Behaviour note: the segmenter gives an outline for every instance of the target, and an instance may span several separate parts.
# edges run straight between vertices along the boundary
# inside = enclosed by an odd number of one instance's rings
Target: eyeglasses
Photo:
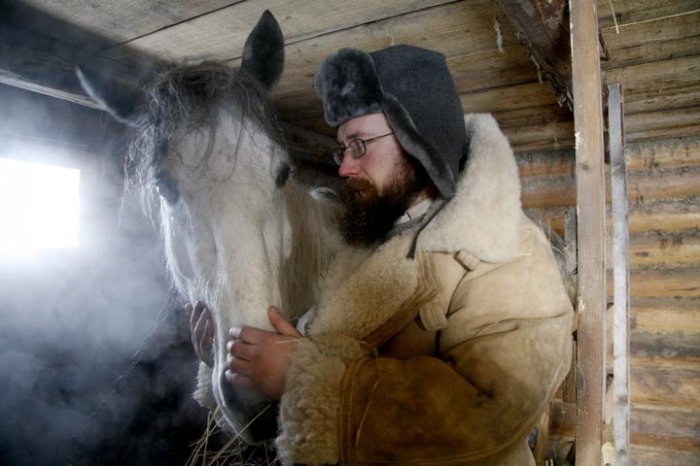
[[[358,159],[364,156],[367,152],[366,145],[371,142],[384,137],[389,136],[394,134],[394,131],[386,134],[367,139],[354,139],[348,142],[347,145],[340,147],[332,151],[333,161],[339,166],[341,165],[346,151],[348,151],[350,155],[353,159]]]

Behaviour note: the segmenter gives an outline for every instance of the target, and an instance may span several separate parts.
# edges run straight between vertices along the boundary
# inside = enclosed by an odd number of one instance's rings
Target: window
[[[0,158],[0,254],[7,255],[31,253],[46,249],[60,249],[77,248],[79,244],[79,229],[80,199],[79,194],[80,170],[26,162],[10,159]]]

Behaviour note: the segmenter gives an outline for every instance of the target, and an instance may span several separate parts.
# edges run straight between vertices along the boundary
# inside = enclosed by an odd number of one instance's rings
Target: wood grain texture
[[[576,454],[577,464],[596,465],[601,463],[601,456],[605,378],[605,330],[604,325],[606,286],[604,273],[605,225],[605,183],[603,163],[604,154],[601,75],[598,53],[596,4],[592,1],[581,0],[570,4],[574,115],[576,138],[576,192],[578,220],[578,279],[579,291],[577,311],[579,315],[577,337],[578,344],[577,379]]]

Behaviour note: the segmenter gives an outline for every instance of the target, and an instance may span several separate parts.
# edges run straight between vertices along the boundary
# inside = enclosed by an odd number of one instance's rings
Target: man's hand
[[[297,342],[301,335],[291,323],[280,312],[275,306],[269,306],[268,311],[268,317],[276,332],[272,332],[251,327],[234,327],[229,331],[233,339],[227,346],[229,353],[229,368],[226,372],[226,377],[229,382],[236,386],[254,389],[272,399],[278,399],[282,397],[287,371],[290,365],[292,355],[296,348]]]
[[[213,367],[213,346],[214,326],[212,317],[208,308],[203,302],[197,301],[193,307],[191,303],[185,304],[185,310],[189,316],[190,320],[191,339],[195,351],[199,358],[209,367]]]

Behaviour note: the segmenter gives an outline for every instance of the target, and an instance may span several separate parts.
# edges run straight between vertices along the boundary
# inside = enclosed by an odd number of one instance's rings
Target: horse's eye
[[[179,198],[179,192],[176,181],[169,177],[163,175],[156,177],[155,182],[155,186],[158,193],[166,202],[170,204],[174,204]]]

